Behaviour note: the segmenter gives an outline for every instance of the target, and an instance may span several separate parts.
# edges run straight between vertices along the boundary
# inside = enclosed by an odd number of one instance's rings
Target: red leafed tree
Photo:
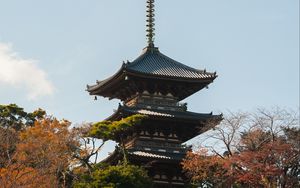
[[[288,172],[293,164],[297,163],[297,160],[299,160],[299,154],[294,152],[296,151],[290,146],[292,145],[279,141],[274,141],[276,142],[267,143],[262,146],[260,150],[244,151],[239,154],[233,155],[228,162],[227,167],[233,167],[231,172],[235,177],[237,182],[241,182],[247,184],[258,187],[260,186],[267,187],[275,187],[279,184],[284,187],[291,183],[296,183],[296,177],[289,176]]]
[[[242,142],[245,148],[239,153],[234,155],[228,160],[227,167],[233,167],[232,172],[235,176],[237,182],[245,183],[253,186],[274,187],[280,186],[281,187],[292,187],[299,186],[300,164],[300,159],[299,146],[293,145],[294,139],[287,136],[287,132],[292,132],[292,131],[300,137],[300,129],[294,128],[284,129],[284,134],[273,137],[271,133],[266,133],[261,130],[257,130],[249,132],[242,137]]]
[[[289,113],[287,111],[275,109],[276,111],[259,110],[257,114],[251,114],[243,121],[238,121],[243,118],[237,118],[237,116],[225,117],[223,124],[216,128],[217,134],[213,134],[212,138],[216,138],[222,141],[227,150],[222,154],[214,148],[208,152],[196,152],[188,154],[186,159],[183,163],[184,168],[190,176],[193,181],[198,183],[200,186],[204,184],[207,187],[283,187],[299,187],[300,167],[300,136],[299,119],[297,114]]]
[[[198,186],[216,187],[220,187],[228,185],[230,181],[230,177],[227,174],[227,169],[225,168],[224,167],[226,160],[216,155],[210,155],[208,154],[208,150],[203,148],[196,152],[188,152],[186,157],[183,162],[183,168],[187,173],[187,175],[191,177],[192,183],[194,183],[198,184]]]

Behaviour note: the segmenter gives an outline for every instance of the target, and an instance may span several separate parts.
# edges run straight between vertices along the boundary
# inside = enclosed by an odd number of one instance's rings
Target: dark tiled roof
[[[130,149],[126,152],[128,152],[129,156],[136,157],[140,158],[138,159],[145,158],[158,159],[172,161],[180,161],[184,158],[186,154],[180,153],[161,152],[146,151],[142,150],[134,149]],[[116,149],[116,150],[103,160],[102,161],[102,162],[109,163],[116,163],[122,158],[122,154],[120,150],[118,149]]]
[[[132,149],[128,151],[128,154],[131,155],[139,157],[152,158],[158,159],[175,160],[182,160],[184,158],[185,154],[180,153],[176,154],[178,153],[161,152],[157,153],[159,152],[145,151]]]
[[[144,157],[156,158],[167,159],[171,159],[171,156],[169,156],[165,154],[157,154],[149,152],[141,151],[133,151],[131,152],[130,153],[130,154]]]
[[[135,81],[137,80],[134,78],[141,79],[147,79],[149,83],[160,81],[167,81],[169,84],[173,84],[173,87],[182,88],[186,89],[179,91],[176,90],[176,97],[181,100],[202,89],[211,83],[217,77],[216,73],[210,73],[203,70],[198,70],[185,65],[174,60],[170,58],[159,52],[158,48],[152,47],[146,47],[143,52],[137,59],[132,62],[123,63],[122,67],[112,76],[106,79],[101,81],[97,81],[95,85],[87,85],[87,91],[92,95],[98,95],[113,98],[117,98],[122,100],[126,100],[128,98],[121,92],[116,92],[119,88],[119,91],[128,91],[128,88],[135,90],[135,89],[128,85],[130,82],[130,80]],[[152,87],[151,84],[147,84],[146,87]],[[159,88],[160,91],[164,89]],[[171,88],[167,90],[170,92]]]
[[[137,59],[130,63],[126,64],[126,70],[152,75],[178,78],[197,79],[213,79],[216,77],[216,73],[209,73],[204,70],[198,70],[185,65],[174,60],[159,52],[160,51],[156,48],[145,48],[143,52]]]
[[[198,113],[186,111],[173,111],[167,110],[149,109],[145,109],[141,108],[124,106],[120,106],[119,109],[119,110],[132,114],[139,114],[152,116],[165,117],[176,118],[185,119],[189,119],[193,120],[197,119],[198,120],[203,120],[213,118],[221,119],[222,117],[222,115],[214,115],[211,113]]]

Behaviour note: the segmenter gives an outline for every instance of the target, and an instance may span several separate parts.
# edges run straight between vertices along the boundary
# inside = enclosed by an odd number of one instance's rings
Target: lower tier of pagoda
[[[165,110],[146,108],[130,107],[125,105],[123,106],[120,105],[113,115],[106,119],[112,121],[119,120],[126,117],[137,114],[148,116],[141,125],[135,127],[127,132],[123,132],[122,139],[129,143],[135,141],[136,139],[140,140],[144,140],[144,142],[148,142],[151,140],[159,141],[161,143],[172,143],[181,144],[208,130],[212,128],[218,124],[222,118],[222,115],[214,115],[211,113],[198,113],[186,111],[175,111]]]
[[[127,159],[130,164],[132,164],[144,167],[147,171],[149,176],[152,180],[155,188],[177,188],[188,187],[189,183],[188,179],[182,171],[181,163],[186,154],[184,153],[171,153],[163,151],[157,152],[159,151],[151,151],[151,149],[147,150],[138,150],[134,148],[127,150]],[[123,159],[121,149],[117,147],[118,148],[103,161],[107,163],[114,165],[119,164]]]
[[[184,145],[185,142],[194,137],[208,130],[218,124],[218,122],[222,119],[222,115],[214,115],[210,113],[205,114],[186,111],[177,111],[148,108],[130,107],[125,105],[123,106],[120,105],[113,115],[106,120],[113,121],[118,120],[133,115],[138,114],[147,116],[140,124],[133,127],[129,130],[122,132],[121,136],[123,143],[122,145],[125,147],[129,163],[142,166],[147,170],[154,183],[154,187],[176,187],[187,187],[188,183],[188,180],[182,170],[181,162],[185,157],[187,152],[192,150],[191,148]],[[117,164],[123,160],[121,149],[117,149],[104,161],[110,164]]]

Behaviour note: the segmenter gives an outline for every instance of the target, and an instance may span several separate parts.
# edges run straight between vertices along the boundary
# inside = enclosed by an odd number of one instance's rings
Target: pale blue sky
[[[30,111],[40,107],[59,118],[65,118],[75,123],[101,120],[111,115],[118,105],[118,100],[109,101],[103,98],[94,101],[85,90],[87,84],[94,84],[96,80],[102,80],[115,73],[119,68],[123,60],[134,60],[146,45],[145,28],[145,0],[83,0],[53,0],[49,1],[33,0],[0,0],[0,104],[15,103]],[[219,76],[211,86],[186,99],[190,111],[219,113],[228,110],[234,111],[241,110],[251,111],[258,107],[265,107],[269,108],[275,105],[286,108],[299,108],[299,0],[191,0],[185,1],[163,0],[156,0],[156,36],[155,43],[163,53],[187,65],[212,72],[217,71]],[[9,65],[14,62],[14,66]]]

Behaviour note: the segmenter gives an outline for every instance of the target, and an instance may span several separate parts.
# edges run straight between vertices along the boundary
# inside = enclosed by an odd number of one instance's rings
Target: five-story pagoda
[[[120,69],[112,76],[91,86],[87,86],[87,91],[91,95],[107,97],[110,99],[120,99],[123,104],[119,106],[115,113],[106,120],[119,120],[125,117],[136,114],[148,115],[141,125],[123,135],[128,155],[128,160],[134,164],[143,166],[147,169],[155,184],[155,187],[184,187],[186,184],[186,179],[182,171],[180,163],[189,149],[182,144],[192,138],[208,130],[210,126],[206,124],[212,120],[220,120],[221,116],[217,115],[189,112],[185,103],[179,102],[198,91],[208,86],[217,77],[216,73],[210,73],[203,70],[198,70],[180,63],[162,54],[154,44],[154,0],[147,0],[147,32],[148,44],[139,57],[131,62],[123,63]],[[111,163],[115,163],[119,158],[118,152],[115,152],[106,160]]]

